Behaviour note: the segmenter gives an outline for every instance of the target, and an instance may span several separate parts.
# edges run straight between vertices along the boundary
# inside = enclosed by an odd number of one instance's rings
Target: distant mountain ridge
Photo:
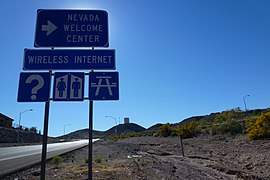
[[[164,124],[158,123],[152,126],[147,129],[137,124],[133,123],[128,123],[130,124],[120,124],[111,128],[106,131],[99,131],[93,130],[93,138],[100,138],[108,136],[123,135],[127,135],[133,133],[140,133],[144,135],[152,135],[159,130],[159,128]],[[210,115],[196,116],[190,117],[183,120],[177,123],[173,123],[169,126],[176,128],[180,126],[188,123],[192,121],[210,121],[208,122],[214,121],[217,116],[228,111],[222,111],[224,112],[219,112],[208,114]],[[74,139],[87,139],[89,136],[89,130],[87,129],[83,129],[68,134],[64,136],[56,137],[58,138],[69,139],[67,138]],[[265,109],[259,109],[244,111],[242,111],[242,117],[235,117],[237,118],[241,118],[250,116],[254,114],[257,114],[265,112],[269,109],[267,108]]]
[[[99,131],[93,130],[93,138],[100,138],[108,136],[123,135],[127,135],[132,133],[136,133],[142,132],[146,130],[145,128],[137,124],[133,123],[128,123],[130,124],[120,124],[111,128],[106,131]],[[89,135],[89,129],[85,128],[87,129],[78,130],[70,133],[66,135],[57,137],[57,138],[66,139],[88,139]]]

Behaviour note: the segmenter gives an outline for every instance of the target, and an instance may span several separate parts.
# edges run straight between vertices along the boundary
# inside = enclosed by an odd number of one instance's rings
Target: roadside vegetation
[[[130,133],[127,135],[121,135],[115,136],[117,135],[113,136],[108,136],[107,139],[110,140],[116,141],[122,139],[134,137],[140,137],[143,135],[141,133],[133,132],[134,133]]]
[[[181,122],[177,124],[171,124],[167,123],[160,126],[158,130],[157,130],[152,133],[153,136],[167,137],[174,136],[179,136],[184,139],[187,138],[191,138],[195,137],[199,135],[207,135],[214,136],[212,135],[229,136],[234,136],[244,134],[248,137],[249,140],[254,140],[261,139],[270,138],[270,109],[242,111],[239,107],[231,110],[224,111],[220,113],[213,113],[207,116],[203,116],[198,118],[192,118],[186,121]],[[135,132],[126,135],[108,136],[107,139],[115,141],[127,138],[136,137],[147,136],[143,133],[139,133]],[[152,134],[147,134],[148,135]]]
[[[270,138],[270,109],[265,110],[267,111],[262,112],[259,110],[255,110],[248,112],[243,111],[238,108],[216,114],[213,118],[209,119],[201,119],[197,121],[191,121],[180,124],[179,126],[171,125],[169,123],[161,125],[156,135],[164,137],[173,136],[180,136],[183,138],[192,138],[198,135],[220,135],[224,136],[225,135],[234,136],[240,134],[247,134],[248,139],[252,140]]]
[[[249,126],[247,130],[247,135],[250,140],[262,139],[266,138],[270,138],[270,112],[266,112],[268,113],[264,113],[257,118],[255,122],[253,121],[249,122]]]
[[[54,156],[52,159],[52,161],[56,169],[60,169],[59,168],[61,164],[62,162],[63,164],[63,158],[60,156]]]

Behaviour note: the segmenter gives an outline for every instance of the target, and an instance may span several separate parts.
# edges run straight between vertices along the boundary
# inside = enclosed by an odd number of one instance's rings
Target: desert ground
[[[108,140],[101,140],[93,144],[93,179],[100,180],[108,180],[112,179],[121,180],[182,180],[191,179],[195,180],[228,179],[270,179],[270,140],[259,140],[253,141],[247,140],[245,136],[230,137],[230,136],[202,136],[183,140],[184,156],[183,156],[179,137],[136,137],[114,141]],[[67,179],[88,179],[88,169],[87,165],[88,151],[88,146],[84,148],[62,155],[63,162],[57,165],[50,159],[47,164],[46,179],[58,180]],[[15,173],[2,179],[21,179],[25,180],[34,179],[39,179],[40,169],[40,165],[36,165],[27,169]]]

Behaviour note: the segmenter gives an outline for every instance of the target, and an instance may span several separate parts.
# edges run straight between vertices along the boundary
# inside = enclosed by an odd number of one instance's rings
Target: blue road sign
[[[91,50],[67,49],[63,50],[54,49],[56,50],[42,49],[24,49],[24,61],[23,70],[45,70],[74,69],[72,70],[79,69],[95,69],[104,70],[115,69],[116,65],[115,60],[115,50]]]
[[[119,100],[119,77],[118,72],[90,72],[89,77],[89,100]]]
[[[37,12],[37,18],[35,36],[35,41],[34,46],[37,47],[109,47],[108,28],[108,15],[106,11],[102,10],[51,10],[39,9]]]
[[[56,72],[54,78],[53,98],[53,101],[83,101],[84,99],[84,77],[85,79],[84,73],[70,72]]]
[[[22,73],[20,74],[19,87],[17,101],[20,102],[44,102],[48,101],[50,97],[50,93],[51,77],[50,73],[44,73],[46,72],[42,73]]]

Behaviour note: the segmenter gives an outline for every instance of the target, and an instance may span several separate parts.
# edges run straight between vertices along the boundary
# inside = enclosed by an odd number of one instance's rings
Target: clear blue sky
[[[145,0],[116,0],[112,1],[104,0],[48,0],[44,1],[28,0],[4,0],[1,4],[0,18],[1,24],[0,37],[1,61],[0,82],[1,86],[0,101],[0,112],[14,119],[18,124],[19,115],[22,111],[33,108],[34,112],[27,112],[22,115],[22,126],[35,126],[43,132],[44,103],[17,103],[17,96],[19,80],[19,75],[22,70],[24,48],[34,48],[34,37],[37,9],[98,9],[107,10],[109,17],[109,29],[110,49],[116,49],[117,70],[120,76],[120,101],[112,101],[94,102],[94,130],[106,130],[115,125],[114,119],[104,117],[111,116],[122,119],[128,117],[134,122],[147,128],[157,123],[175,123],[192,116],[205,115],[238,107],[244,110],[243,96],[250,94],[246,99],[248,109],[268,108],[270,101],[270,85],[269,81],[270,73],[270,0],[173,0],[169,1]],[[89,101],[83,102],[51,102],[49,125],[49,136],[62,136],[65,123],[72,126],[66,126],[66,133],[88,127],[88,115]]]

